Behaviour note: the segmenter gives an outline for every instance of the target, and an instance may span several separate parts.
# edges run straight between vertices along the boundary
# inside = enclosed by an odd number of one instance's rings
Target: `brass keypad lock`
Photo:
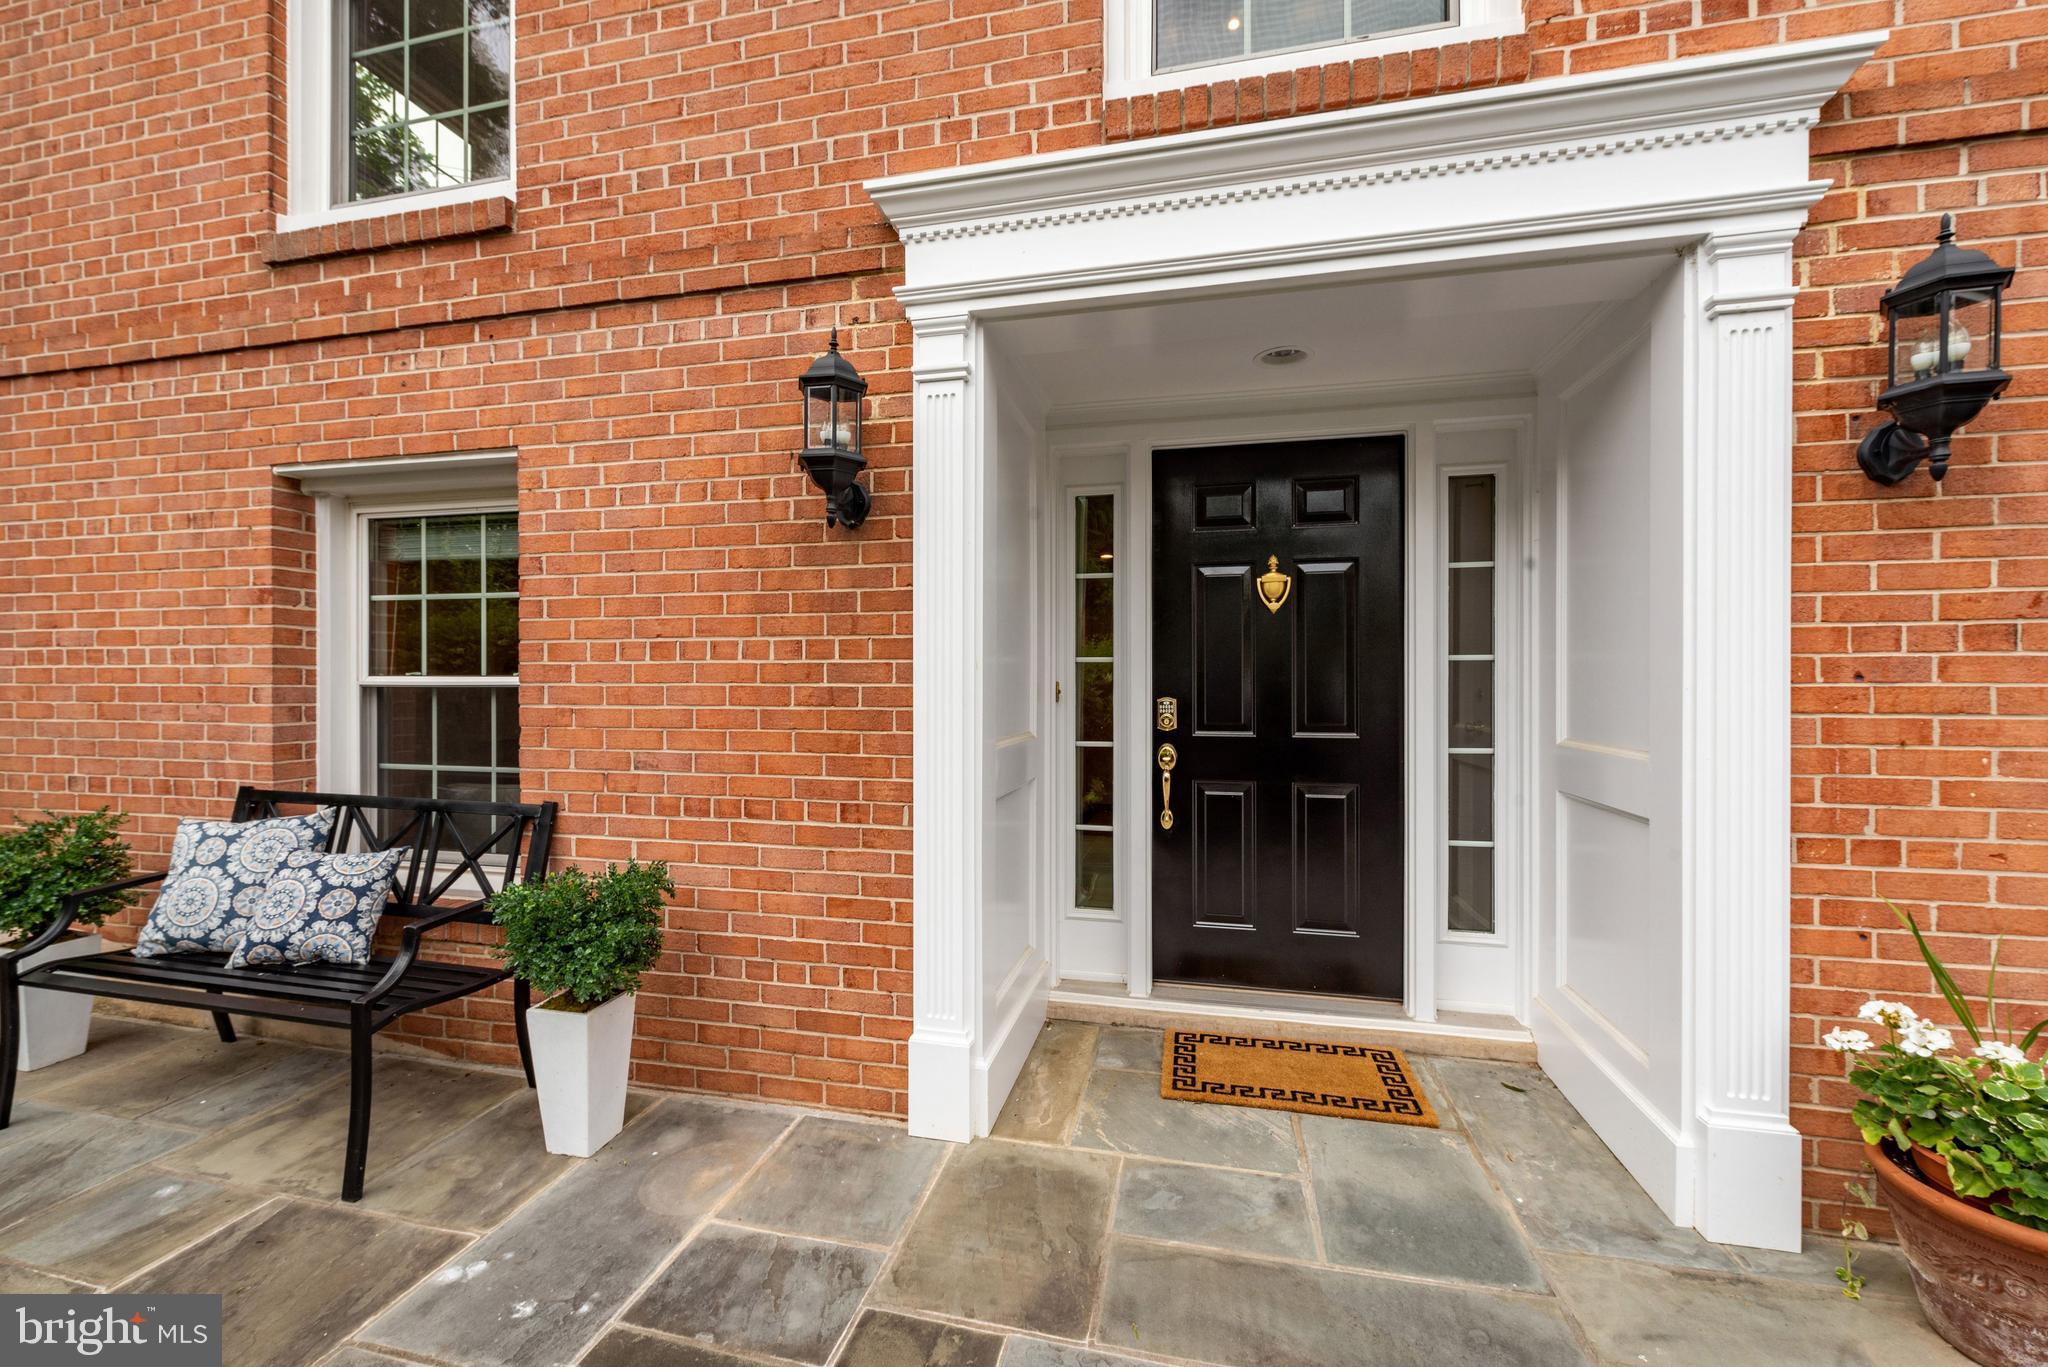
[[[1162,696],[1156,699],[1156,728],[1163,732],[1172,732],[1178,729],[1178,699],[1170,696]]]

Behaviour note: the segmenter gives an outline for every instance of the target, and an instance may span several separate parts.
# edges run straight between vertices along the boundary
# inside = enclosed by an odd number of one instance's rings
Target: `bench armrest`
[[[66,894],[61,902],[58,915],[26,943],[8,953],[0,954],[0,960],[15,961],[39,951],[55,941],[69,928],[86,901],[93,898],[119,892],[123,892],[165,880],[169,871],[146,874]]]
[[[394,989],[412,967],[417,958],[421,941],[425,934],[479,910],[485,904],[479,900],[442,909],[414,918],[403,928],[400,952],[382,978],[370,989],[356,1000],[359,1005],[370,1005]]]

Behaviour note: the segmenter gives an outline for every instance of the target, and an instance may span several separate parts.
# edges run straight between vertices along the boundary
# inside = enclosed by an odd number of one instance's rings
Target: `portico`
[[[1394,440],[1400,459],[1399,797],[1398,932],[1379,931],[1401,987],[1386,1026],[1421,1036],[1472,1032],[1533,1039],[1541,1064],[1671,1220],[1725,1243],[1798,1247],[1800,1143],[1788,1120],[1789,567],[1792,243],[1822,186],[1808,178],[1806,130],[1881,35],[1860,35],[887,179],[867,187],[904,240],[914,352],[915,1019],[909,1054],[912,1131],[962,1141],[989,1130],[1062,981],[1147,999],[1167,904],[1156,893],[1155,496],[1168,451],[1337,439]],[[1090,822],[1075,818],[1072,498],[1091,491],[1116,498],[1113,780]],[[1458,573],[1447,478],[1491,477],[1489,743],[1454,744],[1452,577]],[[1488,922],[1449,921],[1462,848],[1489,848]],[[1485,842],[1459,836],[1457,753],[1486,753]],[[1115,872],[1111,907],[1075,907],[1076,829]],[[1300,367],[1253,369],[1255,353],[1282,345],[1308,352]]]

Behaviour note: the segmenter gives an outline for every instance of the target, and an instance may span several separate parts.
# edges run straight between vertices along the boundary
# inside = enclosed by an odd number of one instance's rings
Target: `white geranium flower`
[[[1861,1053],[1869,1050],[1872,1046],[1872,1039],[1865,1031],[1845,1028],[1838,1028],[1829,1032],[1823,1036],[1823,1043],[1830,1049],[1839,1053]]]
[[[1858,1011],[1859,1019],[1882,1024],[1894,1030],[1902,1030],[1918,1022],[1920,1018],[1912,1008],[1902,1003],[1874,999],[1865,1003]]]
[[[1906,1053],[1918,1057],[1931,1057],[1936,1054],[1950,1050],[1954,1042],[1951,1032],[1916,1019],[1900,1032],[1898,1043],[1900,1049]]]
[[[1980,1045],[1975,1051],[1975,1056],[2002,1065],[2018,1065],[2026,1062],[2026,1056],[2024,1052],[2012,1044],[1999,1041],[1992,1041]]]

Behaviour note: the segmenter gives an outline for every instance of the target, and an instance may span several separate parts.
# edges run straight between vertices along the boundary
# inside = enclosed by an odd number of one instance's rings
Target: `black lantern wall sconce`
[[[1981,252],[1956,246],[1951,216],[1944,215],[1935,251],[1914,266],[1881,301],[1887,319],[1888,349],[1887,387],[1876,401],[1892,418],[1869,431],[1858,446],[1858,463],[1869,478],[1887,486],[1902,482],[1924,458],[1935,481],[1946,474],[1952,436],[2007,387],[2011,377],[1999,368],[2002,294],[2015,273]]]
[[[826,524],[858,528],[867,516],[871,502],[868,490],[857,479],[868,463],[862,451],[861,408],[868,386],[853,365],[840,354],[836,328],[832,330],[828,351],[816,359],[799,380],[804,406],[804,445],[798,456],[810,478],[827,495]]]

